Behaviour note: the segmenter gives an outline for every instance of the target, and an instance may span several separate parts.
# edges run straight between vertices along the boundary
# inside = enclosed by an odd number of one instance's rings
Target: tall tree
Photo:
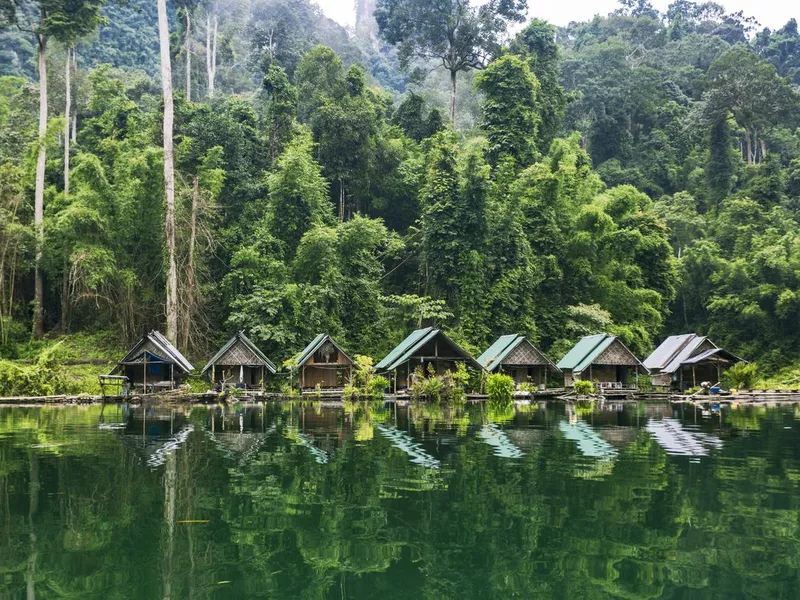
[[[217,63],[218,20],[218,10],[217,3],[213,2],[211,11],[206,13],[206,59],[207,81],[207,94],[209,98],[213,97],[215,89],[215,83]],[[211,14],[213,11],[213,34],[212,31],[212,18]]]
[[[177,287],[177,268],[175,252],[175,218],[173,128],[174,114],[168,21],[166,9],[166,0],[157,0],[161,65],[161,78],[163,98],[163,142],[164,164],[164,182],[166,202],[165,213],[165,228],[168,266],[166,300],[166,337],[174,344],[177,340],[178,316]]]
[[[469,0],[443,0],[435,2],[428,0],[378,0],[375,16],[382,37],[388,42],[398,47],[401,64],[406,68],[413,59],[439,62],[450,73],[450,115],[452,122],[455,118],[456,79],[459,72],[483,68],[499,49],[499,38],[506,30],[508,21],[519,22],[523,20],[527,7],[527,0],[491,0],[479,6],[472,6]]]
[[[37,250],[35,260],[35,279],[33,331],[34,337],[39,338],[44,334],[44,286],[41,265],[43,253],[44,223],[44,199],[46,156],[45,140],[47,129],[48,104],[47,67],[46,54],[48,38],[53,37],[67,45],[92,31],[102,19],[99,12],[105,0],[44,0],[24,2],[13,0],[0,0],[0,12],[2,23],[13,24],[34,34],[36,38],[40,89],[39,103],[38,147],[34,199],[34,221],[37,238]],[[67,97],[69,97],[69,53],[67,59]],[[34,24],[28,21],[32,14],[38,14],[38,23]],[[65,184],[68,188],[68,157],[65,166]],[[68,113],[64,118],[69,121]]]
[[[193,14],[198,5],[200,4],[201,0],[174,0],[177,7],[181,9],[185,21],[184,32],[185,73],[185,85],[186,99],[191,101],[191,61],[192,47],[191,43],[192,35],[192,22]]]
[[[506,55],[493,62],[484,70],[478,73],[476,79],[477,89],[483,93],[482,111],[483,115],[482,124],[489,140],[488,156],[494,165],[503,156],[513,158],[520,166],[527,166],[532,160],[536,150],[535,141],[539,118],[537,100],[540,84],[525,61],[514,55]]]

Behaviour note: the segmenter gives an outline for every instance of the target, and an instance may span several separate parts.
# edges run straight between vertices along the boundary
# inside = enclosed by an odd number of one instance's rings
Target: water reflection
[[[687,429],[675,418],[664,418],[659,420],[649,420],[645,428],[654,439],[668,454],[682,456],[706,456],[711,449],[720,449],[723,445],[723,441],[717,437],[700,431]]]
[[[478,405],[456,408],[355,403],[333,409],[314,402],[218,407],[94,407],[0,408],[0,597],[165,598],[323,597],[328,598],[476,598],[543,597],[596,598],[795,597],[800,570],[800,414],[794,408],[725,410],[708,418],[664,404],[612,404],[588,408],[538,404],[504,410]]]

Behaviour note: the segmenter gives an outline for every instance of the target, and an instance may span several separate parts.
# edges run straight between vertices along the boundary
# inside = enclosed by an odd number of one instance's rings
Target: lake
[[[219,407],[0,407],[0,598],[661,598],[797,598],[800,573],[800,410],[794,408],[729,408],[709,413],[662,404],[609,404],[592,410],[551,403],[504,409],[474,404],[459,410],[364,403],[337,407],[286,402]]]

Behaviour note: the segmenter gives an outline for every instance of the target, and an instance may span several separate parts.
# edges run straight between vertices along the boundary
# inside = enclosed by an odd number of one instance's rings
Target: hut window
[[[314,354],[314,363],[337,363],[337,354],[336,347],[329,341],[323,344]]]

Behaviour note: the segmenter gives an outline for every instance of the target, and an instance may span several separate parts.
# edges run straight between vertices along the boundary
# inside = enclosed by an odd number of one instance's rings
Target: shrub
[[[435,376],[423,379],[421,393],[429,402],[439,403],[441,399],[442,387],[442,383],[441,379]]]
[[[370,383],[369,393],[372,395],[382,395],[386,389],[390,387],[391,383],[388,379],[382,376],[378,375],[373,377]]]
[[[731,387],[746,389],[750,389],[755,385],[758,369],[757,363],[747,363],[741,362],[732,366],[724,372],[724,376],[726,377]]]
[[[488,398],[490,402],[504,404],[512,402],[515,388],[515,384],[513,378],[508,375],[499,373],[493,374],[488,377],[486,386]]]
[[[353,400],[357,399],[359,395],[359,391],[357,387],[350,384],[346,384],[343,390],[343,398]]]
[[[579,395],[590,395],[595,393],[595,389],[593,383],[588,380],[576,380],[574,383],[574,391]]]

